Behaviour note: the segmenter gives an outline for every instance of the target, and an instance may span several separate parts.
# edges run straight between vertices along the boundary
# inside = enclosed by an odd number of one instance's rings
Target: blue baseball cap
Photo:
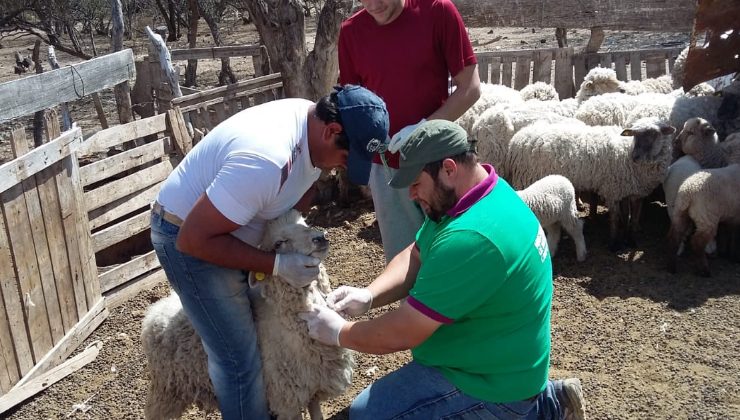
[[[335,88],[337,92],[338,109],[344,131],[349,142],[349,153],[347,165],[347,172],[349,180],[358,185],[364,185],[368,184],[371,165],[373,155],[378,149],[378,145],[385,143],[388,136],[389,126],[389,116],[384,101],[371,91],[363,87],[355,85],[343,85]]]

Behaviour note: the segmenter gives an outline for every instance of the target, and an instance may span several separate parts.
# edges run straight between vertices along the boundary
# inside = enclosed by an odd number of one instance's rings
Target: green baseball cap
[[[399,150],[400,160],[399,167],[389,184],[394,188],[401,188],[408,187],[419,175],[427,164],[460,154],[471,150],[471,145],[468,140],[466,131],[456,123],[445,120],[437,119],[424,122],[411,132],[408,138]]]

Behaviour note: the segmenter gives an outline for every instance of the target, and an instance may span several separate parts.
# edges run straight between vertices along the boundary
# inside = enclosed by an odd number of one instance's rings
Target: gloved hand
[[[366,288],[360,288],[348,286],[341,286],[329,294],[326,299],[328,307],[345,316],[357,316],[365,314],[372,306],[373,296],[370,290]]]
[[[276,254],[273,270],[273,276],[279,276],[285,280],[294,287],[299,288],[305,287],[319,275],[319,269],[320,259],[313,257],[295,253],[288,253],[284,254]]]
[[[325,344],[329,345],[340,346],[340,342],[339,338],[341,330],[347,321],[341,317],[338,313],[327,307],[314,305],[309,312],[301,312],[298,316],[307,322],[309,336]]]
[[[426,118],[422,118],[418,123],[406,126],[393,135],[388,146],[388,150],[393,153],[398,152],[408,138],[412,131],[413,131],[422,123],[426,122]]]

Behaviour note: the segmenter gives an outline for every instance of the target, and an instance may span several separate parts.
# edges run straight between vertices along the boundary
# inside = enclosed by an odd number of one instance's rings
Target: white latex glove
[[[328,307],[345,316],[357,316],[365,314],[372,306],[373,296],[370,290],[366,288],[360,288],[348,286],[341,286],[329,294],[326,299]]]
[[[288,253],[284,254],[276,254],[273,270],[273,276],[279,276],[285,280],[294,287],[299,288],[305,287],[319,275],[319,269],[320,259],[313,257],[295,253]]]
[[[327,307],[314,305],[309,312],[301,312],[298,316],[307,322],[309,336],[325,344],[329,345],[340,346],[339,338],[342,327],[348,322],[343,317],[333,310]]]
[[[422,118],[418,123],[406,126],[393,135],[388,146],[388,150],[393,153],[398,152],[405,143],[412,131],[418,127],[422,123],[426,122],[426,119]]]

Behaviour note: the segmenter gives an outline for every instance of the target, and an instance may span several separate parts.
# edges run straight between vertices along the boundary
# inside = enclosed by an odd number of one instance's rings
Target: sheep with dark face
[[[590,192],[596,193],[606,201],[610,214],[610,247],[615,250],[622,246],[622,238],[628,244],[635,242],[632,236],[637,227],[642,198],[648,195],[662,182],[671,159],[672,139],[675,129],[655,119],[641,119],[626,130],[614,126],[596,127],[565,123],[537,123],[523,128],[512,137],[509,145],[506,164],[510,172],[510,181],[515,188],[521,189],[548,175],[558,174],[566,177],[571,181],[577,193]],[[631,208],[632,217],[620,227],[620,207]]]
[[[331,290],[328,276],[322,265],[318,278],[305,288],[297,289],[275,276],[266,275],[263,280],[256,280],[259,276],[250,277],[250,283],[257,283],[251,298],[263,366],[263,372],[269,409],[279,419],[299,419],[304,408],[308,408],[312,420],[321,419],[320,401],[343,394],[350,385],[354,364],[351,353],[346,349],[322,344],[310,338],[304,322],[298,317],[298,313],[307,311],[311,305],[326,305],[323,296]],[[142,343],[147,358],[151,378],[145,414],[148,419],[179,418],[187,407],[193,404],[206,411],[218,410],[218,406],[207,369],[207,358],[200,339],[185,315],[177,295],[173,294],[150,306],[142,326]],[[324,260],[328,252],[329,244],[323,231],[308,227],[298,211],[292,210],[282,216],[268,222],[260,248],[280,253],[297,252]]]

